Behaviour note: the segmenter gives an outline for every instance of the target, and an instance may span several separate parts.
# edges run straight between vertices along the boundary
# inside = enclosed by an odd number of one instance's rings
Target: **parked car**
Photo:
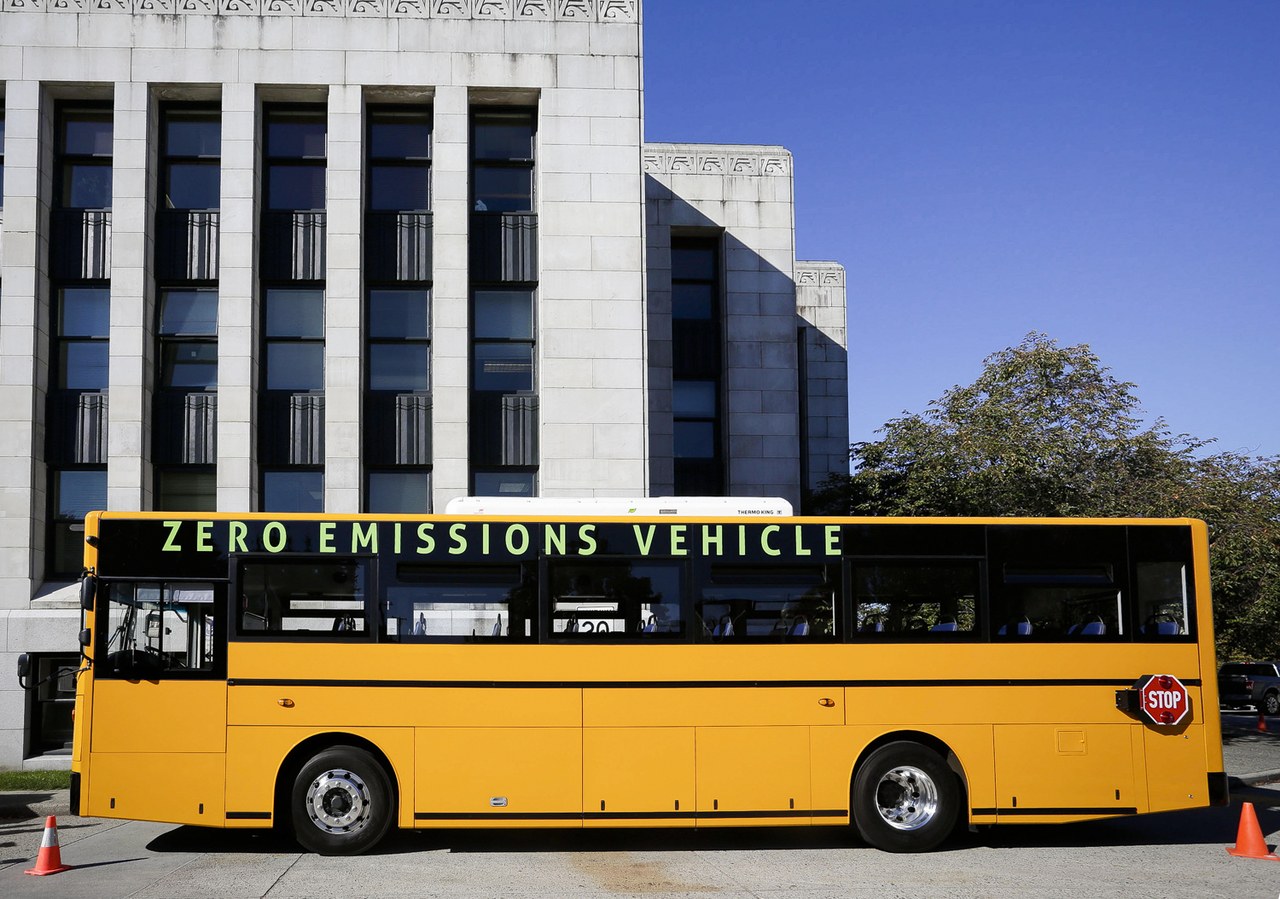
[[[1226,663],[1221,666],[1218,676],[1220,704],[1225,707],[1238,708],[1252,705],[1268,715],[1280,715],[1280,662],[1261,662]]]

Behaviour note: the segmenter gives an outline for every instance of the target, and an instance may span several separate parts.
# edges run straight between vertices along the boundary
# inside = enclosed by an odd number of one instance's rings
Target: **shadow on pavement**
[[[435,851],[458,853],[513,853],[664,851],[695,851],[852,848],[865,846],[850,827],[819,827],[811,828],[632,829],[447,830],[393,831],[371,855],[389,855]],[[1231,806],[1058,825],[1008,825],[986,828],[975,834],[961,828],[939,851],[958,851],[981,846],[996,848],[1033,848],[1199,844],[1234,845],[1242,801],[1253,802],[1264,834],[1280,831],[1280,791],[1247,787],[1233,792]],[[290,836],[272,831],[216,830],[183,825],[156,838],[146,848],[156,852],[190,852],[290,854],[302,852]]]

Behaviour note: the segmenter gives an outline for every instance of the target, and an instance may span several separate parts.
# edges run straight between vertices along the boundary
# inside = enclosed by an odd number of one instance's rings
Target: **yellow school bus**
[[[480,514],[413,516],[102,512],[86,519],[84,665],[77,684],[72,799],[78,814],[232,828],[289,827],[303,846],[322,853],[357,853],[374,846],[390,828],[852,825],[870,845],[893,851],[927,851],[959,826],[1067,822],[1223,804],[1228,800],[1221,748],[1205,526],[1193,520],[873,519],[734,516]]]

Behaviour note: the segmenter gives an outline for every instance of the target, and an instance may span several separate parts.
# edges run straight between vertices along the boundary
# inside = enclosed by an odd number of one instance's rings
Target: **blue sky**
[[[1149,417],[1163,416],[1172,430],[1218,440],[1216,448],[1266,456],[1280,452],[1280,1],[1064,0],[644,0],[647,140],[782,144],[794,153],[798,257],[839,260],[848,268],[851,440],[868,440],[889,417],[920,410],[950,386],[974,380],[984,357],[1039,329],[1064,344],[1088,343],[1120,380],[1132,381]]]

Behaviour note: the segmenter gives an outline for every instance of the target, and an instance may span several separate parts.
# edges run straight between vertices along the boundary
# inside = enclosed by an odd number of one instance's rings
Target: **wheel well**
[[[966,773],[957,755],[945,742],[932,735],[917,731],[904,730],[883,734],[865,746],[856,761],[850,774],[849,784],[850,794],[852,796],[853,783],[861,766],[874,751],[889,743],[904,741],[917,743],[935,751],[945,760],[948,766],[957,776],[960,783],[962,807],[967,817],[969,806],[969,787]],[[850,818],[852,824],[853,810],[851,801]]]
[[[336,746],[350,746],[366,750],[383,769],[387,777],[392,795],[392,808],[397,810],[392,824],[398,819],[399,795],[397,778],[394,769],[385,755],[377,745],[362,737],[347,733],[335,732],[314,735],[302,741],[287,754],[278,771],[275,786],[273,820],[277,826],[289,826],[292,820],[289,810],[293,785],[298,774],[307,761],[319,753]]]

